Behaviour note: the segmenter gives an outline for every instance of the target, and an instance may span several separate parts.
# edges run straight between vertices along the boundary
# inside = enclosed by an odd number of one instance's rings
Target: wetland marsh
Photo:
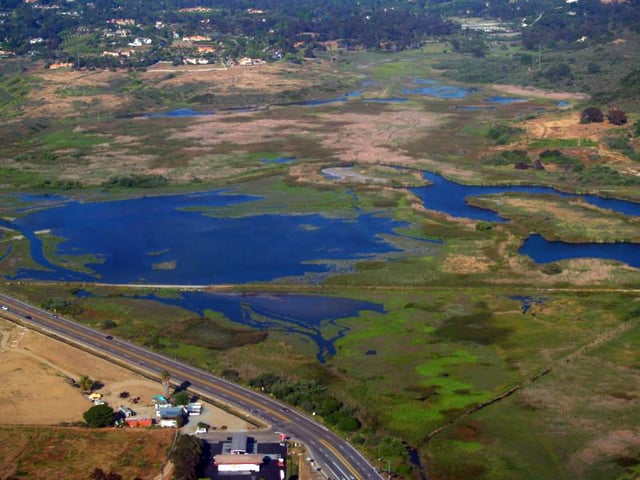
[[[319,382],[362,423],[359,432],[344,433],[372,458],[390,458],[398,478],[421,477],[406,447],[415,448],[431,478],[622,478],[640,464],[637,401],[640,388],[638,270],[634,268],[640,236],[634,161],[608,145],[606,138],[629,134],[628,126],[580,125],[576,93],[512,92],[507,87],[453,83],[431,66],[446,57],[443,45],[428,45],[421,51],[393,55],[353,53],[341,64],[314,62],[307,67],[265,65],[248,72],[252,87],[238,93],[240,69],[203,74],[89,72],[77,82],[102,85],[72,99],[86,106],[77,117],[67,96],[60,101],[59,116],[46,116],[56,101],[42,98],[69,82],[58,72],[33,73],[47,80],[24,109],[24,118],[3,132],[0,268],[6,291],[80,321],[246,383],[264,373]],[[572,256],[535,259],[522,254],[521,246],[539,234],[548,240],[575,243],[629,242],[631,253],[617,261]],[[180,91],[181,82],[203,94],[216,91],[217,105],[202,105],[157,95]],[[135,99],[119,96],[118,84],[142,85]],[[176,284],[202,286],[199,292],[182,292]],[[544,299],[523,309],[523,298]],[[537,248],[547,253],[548,241]],[[127,287],[104,283],[135,283]],[[563,155],[544,153],[557,148]]]

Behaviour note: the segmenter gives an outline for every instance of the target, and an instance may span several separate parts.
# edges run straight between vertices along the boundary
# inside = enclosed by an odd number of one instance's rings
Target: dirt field
[[[560,92],[556,92],[533,87],[525,87],[517,85],[499,84],[493,84],[492,87],[497,90],[512,95],[520,95],[555,100],[583,100],[589,97],[587,94],[582,93]]]
[[[76,380],[82,375],[86,375],[104,385],[99,390],[106,402],[116,409],[122,404],[141,414],[153,414],[150,397],[162,393],[162,386],[135,373],[33,331],[0,319],[0,405],[12,407],[0,409],[0,424],[54,425],[63,422],[83,422],[82,414],[92,406],[78,388],[72,386],[64,379],[71,378]],[[217,425],[226,425],[230,430],[253,428],[245,421],[211,405],[205,405],[205,410],[209,412],[207,419]],[[121,391],[128,391],[131,395],[126,401],[118,397]],[[132,400],[140,396],[140,401],[134,404]]]
[[[271,94],[311,87],[318,83],[318,77],[327,72],[327,65],[310,63],[300,66],[281,63],[273,63],[245,67],[235,66],[227,69],[217,66],[195,67],[175,66],[162,64],[151,67],[145,72],[136,72],[136,78],[145,86],[157,89],[178,89],[188,86],[199,85],[199,93],[221,95],[245,92]],[[94,112],[103,111],[113,111],[126,105],[130,100],[129,96],[122,94],[122,87],[127,81],[127,72],[104,70],[50,70],[38,67],[29,72],[36,80],[38,87],[33,89],[28,96],[30,101],[23,111],[24,118],[59,117],[78,115],[84,109]]]

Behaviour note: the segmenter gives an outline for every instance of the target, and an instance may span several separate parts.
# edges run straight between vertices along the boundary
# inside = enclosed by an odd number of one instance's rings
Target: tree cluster
[[[250,386],[271,394],[287,403],[298,407],[308,412],[312,412],[324,418],[326,422],[343,431],[354,431],[359,429],[361,425],[353,410],[348,407],[329,393],[326,387],[312,380],[290,381],[272,373],[266,373],[249,381]]]
[[[581,123],[602,123],[606,117],[608,122],[614,125],[622,125],[627,123],[627,115],[623,110],[617,107],[611,107],[605,115],[600,108],[594,107],[588,107],[581,112],[580,119]]]
[[[122,476],[112,471],[106,474],[101,468],[95,468],[90,477],[91,480],[122,480]],[[141,480],[138,476],[133,480]]]
[[[202,461],[203,447],[203,442],[199,439],[193,436],[187,435],[179,435],[176,441],[175,446],[170,455],[170,459],[174,465],[173,480],[197,480],[198,476],[198,469]]]

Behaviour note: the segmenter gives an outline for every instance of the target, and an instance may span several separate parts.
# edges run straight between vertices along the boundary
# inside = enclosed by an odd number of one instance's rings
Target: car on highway
[[[104,337],[108,340],[113,340],[114,337],[111,335],[107,335]]]
[[[9,310],[8,306],[4,305],[2,305],[1,309],[5,311]]]

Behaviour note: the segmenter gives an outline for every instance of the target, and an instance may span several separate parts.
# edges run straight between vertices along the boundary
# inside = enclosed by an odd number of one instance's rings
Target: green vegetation
[[[487,138],[494,140],[497,145],[504,145],[513,141],[515,137],[524,131],[520,128],[515,126],[509,125],[502,123],[498,123],[500,124],[495,124],[490,127],[486,134]]]
[[[407,188],[420,184],[422,167],[470,184],[545,184],[569,191],[581,190],[638,200],[637,153],[637,81],[638,39],[629,32],[626,43],[542,45],[527,49],[517,40],[467,32],[456,41],[431,43],[393,55],[345,50],[315,53],[318,59],[279,70],[284,91],[264,92],[259,88],[219,90],[222,73],[209,83],[200,80],[178,83],[181,73],[146,75],[142,70],[110,76],[102,85],[70,85],[58,90],[60,97],[84,103],[68,118],[29,118],[8,124],[0,135],[3,147],[2,191],[67,190],[76,199],[114,198],[178,190],[189,191],[231,186],[234,192],[264,198],[225,209],[198,210],[206,214],[231,216],[310,212],[341,217],[375,213],[408,222],[393,243],[406,249],[400,254],[337,265],[335,274],[315,285],[289,281],[237,286],[232,291],[300,292],[366,299],[384,305],[384,313],[370,312],[315,327],[326,339],[345,329],[326,365],[315,361],[316,346],[305,337],[290,334],[273,319],[254,315],[269,331],[235,324],[218,311],[201,315],[152,300],[153,296],[178,299],[180,291],[6,281],[6,291],[60,314],[262,390],[316,415],[351,441],[399,478],[420,477],[407,452],[415,452],[432,478],[632,478],[638,471],[638,451],[618,433],[637,423],[638,331],[637,270],[614,262],[582,259],[538,265],[517,251],[532,231],[550,239],[577,242],[640,241],[637,219],[601,210],[574,198],[508,194],[469,198],[468,203],[495,211],[510,221],[497,223],[455,219],[424,209]],[[218,112],[210,118],[130,118],[145,111],[163,111],[186,105],[204,111],[225,106],[264,105],[355,91],[366,77],[366,96],[396,97],[417,78],[509,82],[599,93],[588,102],[604,109],[614,100],[630,110],[627,125],[577,125],[581,103],[572,98],[574,111],[560,112],[554,99],[532,98],[525,102],[467,111],[453,107],[480,104],[486,94],[500,92],[481,85],[465,99],[453,101],[416,96],[403,103],[377,104],[358,99],[316,107],[276,106],[249,112]],[[0,268],[7,277],[33,265],[28,243],[15,232],[3,230],[0,239]],[[26,109],[28,92],[41,81],[34,75],[16,81],[6,74],[0,80],[0,106],[5,117]],[[566,136],[554,136],[552,129],[537,135],[523,122],[553,120],[556,114],[575,119],[576,129]],[[61,239],[42,233],[47,258],[78,270],[90,259],[55,253]],[[175,447],[189,477],[200,455],[199,443]],[[2,207],[2,218],[18,218],[27,204],[8,196]],[[64,49],[91,56],[90,35],[65,42]],[[331,167],[344,168],[340,182],[327,179],[322,172]],[[604,134],[582,138],[579,128],[609,128]],[[154,268],[170,270],[181,265],[157,261]],[[296,157],[291,163],[262,163],[280,157]],[[105,95],[117,106],[91,103]],[[327,61],[322,80],[311,79]],[[85,288],[91,295],[79,298],[76,289]],[[616,445],[614,454],[599,445]],[[424,245],[423,238],[443,241]]]
[[[277,398],[321,417],[329,424],[344,432],[353,432],[360,428],[361,423],[354,415],[353,410],[347,407],[341,402],[329,394],[326,386],[320,385],[314,381],[301,380],[296,382],[282,378],[272,373],[265,373],[256,378],[249,380],[249,385],[262,391],[273,395]]]
[[[166,186],[168,182],[166,178],[161,175],[125,175],[121,176],[114,176],[104,182],[101,186],[108,188],[156,188]]]
[[[63,149],[86,149],[109,142],[109,139],[101,136],[88,134],[84,132],[75,131],[71,128],[65,128],[50,133],[46,135],[41,139],[42,143],[50,149],[44,156],[52,157],[52,150]],[[55,160],[53,157],[49,160]]]
[[[640,151],[633,147],[627,134],[623,133],[615,136],[605,138],[605,142],[609,148],[613,149],[618,151],[630,159],[636,162],[640,162]]]
[[[92,428],[99,428],[113,426],[115,419],[115,412],[111,407],[106,404],[101,404],[99,405],[95,405],[88,410],[83,415],[83,417],[88,426]]]
[[[191,395],[185,390],[181,390],[183,391],[178,392],[173,395],[173,399],[177,406],[178,405],[187,405],[190,401]]]
[[[546,138],[533,141],[529,145],[530,148],[558,149],[567,148],[594,147],[598,145],[598,143],[590,139],[577,138],[573,139],[559,138]]]
[[[5,118],[13,117],[18,115],[23,104],[26,100],[29,93],[34,86],[34,79],[27,75],[2,75],[0,78],[0,117]]]
[[[93,389],[95,384],[95,381],[90,378],[89,376],[85,375],[81,375],[78,381],[78,384],[81,389],[86,393],[90,393]]]
[[[200,439],[190,435],[178,435],[173,450],[171,451],[170,458],[175,467],[172,480],[195,480],[199,478],[197,474],[197,468],[202,461],[203,443]]]

